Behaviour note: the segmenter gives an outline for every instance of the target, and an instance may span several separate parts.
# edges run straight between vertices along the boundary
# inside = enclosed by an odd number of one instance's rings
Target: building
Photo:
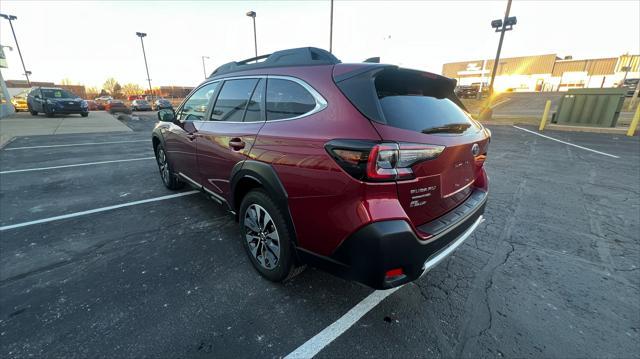
[[[37,82],[31,81],[31,86],[29,86],[26,80],[7,80],[6,85],[10,96],[14,96],[33,87],[39,87],[37,86],[48,87],[56,87],[65,89],[82,98],[86,98],[86,91],[85,86],[81,85],[57,85],[52,82]]]
[[[498,64],[494,86],[497,91],[515,91],[522,92],[545,91],[565,91],[571,88],[588,88],[615,87],[623,83],[623,79],[631,79],[640,78],[640,55],[623,55],[618,57],[575,60],[568,56],[563,59],[554,54],[506,58],[501,58]],[[443,64],[442,75],[458,80],[458,85],[478,85],[482,83],[485,87],[490,81],[494,60],[488,59]]]
[[[183,98],[187,96],[195,87],[173,86],[160,86],[159,91],[160,96],[168,98]]]

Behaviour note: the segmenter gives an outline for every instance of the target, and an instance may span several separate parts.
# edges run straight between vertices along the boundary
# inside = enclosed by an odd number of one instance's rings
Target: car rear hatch
[[[472,192],[476,176],[482,175],[480,169],[484,160],[489,138],[485,129],[468,115],[454,93],[455,81],[438,75],[386,65],[375,65],[343,73],[334,71],[334,80],[344,94],[360,112],[369,118],[385,144],[391,150],[397,152],[394,164],[389,167],[390,178],[396,181],[399,201],[415,227],[429,222],[452,210],[466,200]],[[381,167],[388,166],[384,160]]]

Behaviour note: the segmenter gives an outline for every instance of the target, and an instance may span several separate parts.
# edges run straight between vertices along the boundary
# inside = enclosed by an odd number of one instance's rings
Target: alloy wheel
[[[263,268],[271,270],[277,265],[280,257],[280,241],[275,224],[268,212],[261,206],[254,203],[249,206],[246,211],[244,221],[245,237],[251,253],[258,262]]]
[[[164,148],[159,148],[158,151],[157,160],[161,176],[164,183],[168,185],[169,184],[170,176],[169,167],[167,161],[166,155],[163,149]]]

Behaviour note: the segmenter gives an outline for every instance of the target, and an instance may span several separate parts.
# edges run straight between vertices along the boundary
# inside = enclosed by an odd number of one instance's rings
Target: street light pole
[[[332,53],[332,43],[333,25],[333,16],[334,2],[335,1],[331,0],[330,5],[330,41],[329,52]]]
[[[2,17],[8,20],[10,25],[11,30],[13,35],[20,58],[26,79],[29,87],[31,86],[31,83],[29,77],[30,71],[27,71],[24,62],[20,48],[17,39],[12,23],[12,20],[16,20],[18,18],[14,15],[0,14],[0,17]]]
[[[493,68],[491,76],[490,85],[489,83],[490,99],[494,92],[494,83],[500,57],[501,51],[502,46],[505,34],[506,31],[512,29],[506,27],[510,22],[509,16],[512,0],[508,0],[508,1],[504,17],[504,19],[498,27],[496,27],[496,32],[501,25],[500,32],[500,38],[498,47],[495,59],[493,64]],[[510,25],[515,24],[515,17],[514,19],[514,23]],[[495,21],[491,24],[495,23]]]
[[[207,76],[205,62],[205,58],[207,59],[211,59],[207,56],[201,56],[202,60],[202,64],[203,68],[204,78],[207,79]]]
[[[153,96],[153,94],[150,79],[147,62],[145,49],[144,46],[143,38],[147,36],[147,34],[145,33],[140,32],[136,32],[136,36],[140,37],[142,48],[145,65],[147,76],[148,83],[149,87],[150,95]]]
[[[257,46],[257,40],[256,23],[256,19],[255,21],[256,15],[257,15],[255,11],[250,11],[246,13],[246,16],[251,17],[253,21],[254,37],[254,41],[255,57],[258,57]]]

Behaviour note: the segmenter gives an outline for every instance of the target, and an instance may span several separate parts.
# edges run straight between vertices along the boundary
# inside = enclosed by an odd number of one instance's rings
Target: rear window
[[[449,127],[449,133],[457,133],[462,132],[473,125],[465,112],[448,98],[444,98],[440,99],[435,97],[414,95],[394,95],[383,97],[379,99],[387,124],[394,127],[425,133],[434,132],[438,129]]]
[[[469,129],[480,129],[465,111],[463,106],[454,94],[455,80],[429,73],[420,71],[393,67],[386,65],[370,65],[363,71],[350,73],[334,76],[334,80],[342,92],[357,109],[370,120],[398,128],[430,134],[437,133],[461,133]]]

